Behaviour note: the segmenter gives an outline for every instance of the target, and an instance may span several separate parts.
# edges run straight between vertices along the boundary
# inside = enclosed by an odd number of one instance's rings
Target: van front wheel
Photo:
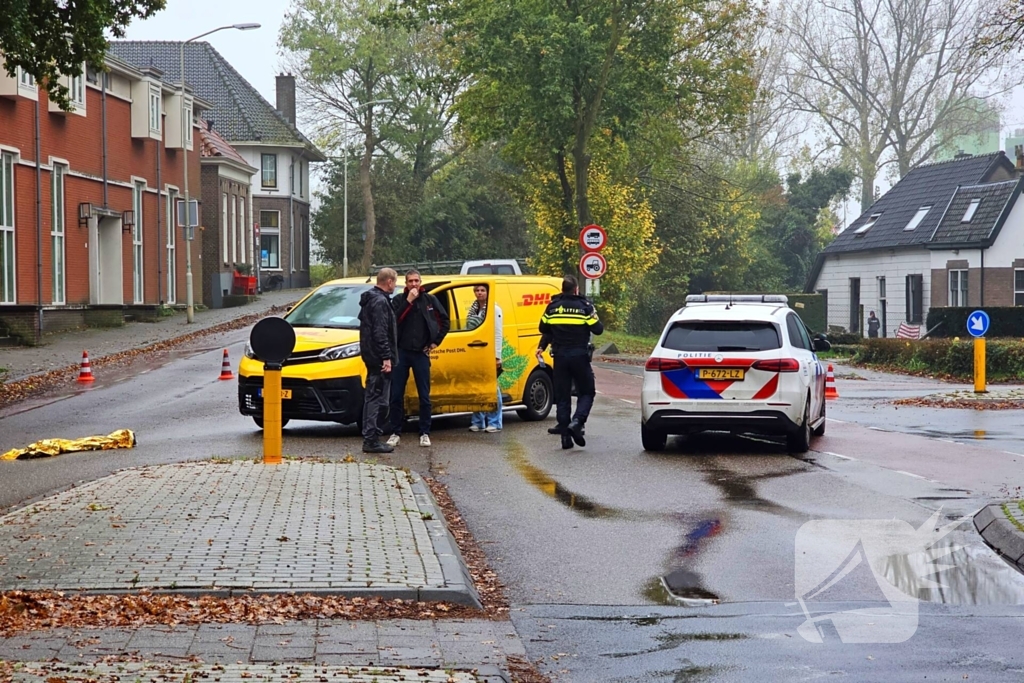
[[[253,416],[253,420],[255,424],[256,424],[258,428],[263,429],[264,426],[262,417]],[[282,429],[289,423],[289,418],[282,418]]]
[[[551,378],[542,370],[536,369],[528,378],[524,392],[523,400],[524,408],[517,410],[517,415],[525,421],[540,421],[545,419],[551,411],[553,399],[553,386]]]

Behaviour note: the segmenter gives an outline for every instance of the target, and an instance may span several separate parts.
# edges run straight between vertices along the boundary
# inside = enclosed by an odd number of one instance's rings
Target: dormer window
[[[70,84],[70,98],[72,102],[79,107],[85,107],[85,90],[84,79],[82,75],[71,77]]]
[[[872,215],[864,224],[855,230],[855,234],[864,234],[876,223],[878,219],[882,214],[881,213],[877,213]]]
[[[976,199],[973,199],[967,208],[961,222],[964,223],[969,223],[973,218],[980,204],[981,200],[980,198]]]
[[[184,109],[184,115],[183,115],[185,130],[185,138],[187,145],[192,145],[193,129],[193,111],[191,102],[186,102]]]
[[[906,231],[914,231],[921,223],[932,207],[930,206],[922,206],[915,214],[904,229]]]
[[[32,74],[23,69],[19,68],[19,83],[24,87],[35,87],[35,82],[34,78]]]
[[[161,107],[162,101],[160,89],[151,87],[149,95],[149,127],[152,132],[159,132],[161,128]]]

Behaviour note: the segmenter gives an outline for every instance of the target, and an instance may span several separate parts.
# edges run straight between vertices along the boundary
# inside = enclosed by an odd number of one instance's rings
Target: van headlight
[[[323,361],[333,361],[358,356],[360,353],[360,345],[359,342],[338,346],[328,348],[322,351],[319,357]]]
[[[251,359],[258,360],[256,355],[253,350],[250,343],[246,341],[244,348],[244,356]]]

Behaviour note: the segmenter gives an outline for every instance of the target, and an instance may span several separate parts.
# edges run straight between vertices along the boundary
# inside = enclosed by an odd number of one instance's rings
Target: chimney
[[[296,96],[295,77],[291,75],[278,75],[276,78],[276,108],[285,118],[290,124],[295,125],[296,105]]]

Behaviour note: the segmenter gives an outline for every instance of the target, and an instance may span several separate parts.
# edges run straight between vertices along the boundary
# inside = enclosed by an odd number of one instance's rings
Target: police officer
[[[550,342],[554,361],[554,393],[557,406],[557,426],[548,432],[560,433],[562,449],[571,449],[574,443],[585,447],[584,428],[595,398],[596,391],[590,353],[590,334],[602,334],[603,328],[593,304],[579,294],[578,282],[574,276],[567,275],[562,282],[562,294],[554,296],[542,316],[539,329],[542,336],[537,353],[538,359]],[[570,418],[573,382],[577,390],[577,404],[575,414]]]

